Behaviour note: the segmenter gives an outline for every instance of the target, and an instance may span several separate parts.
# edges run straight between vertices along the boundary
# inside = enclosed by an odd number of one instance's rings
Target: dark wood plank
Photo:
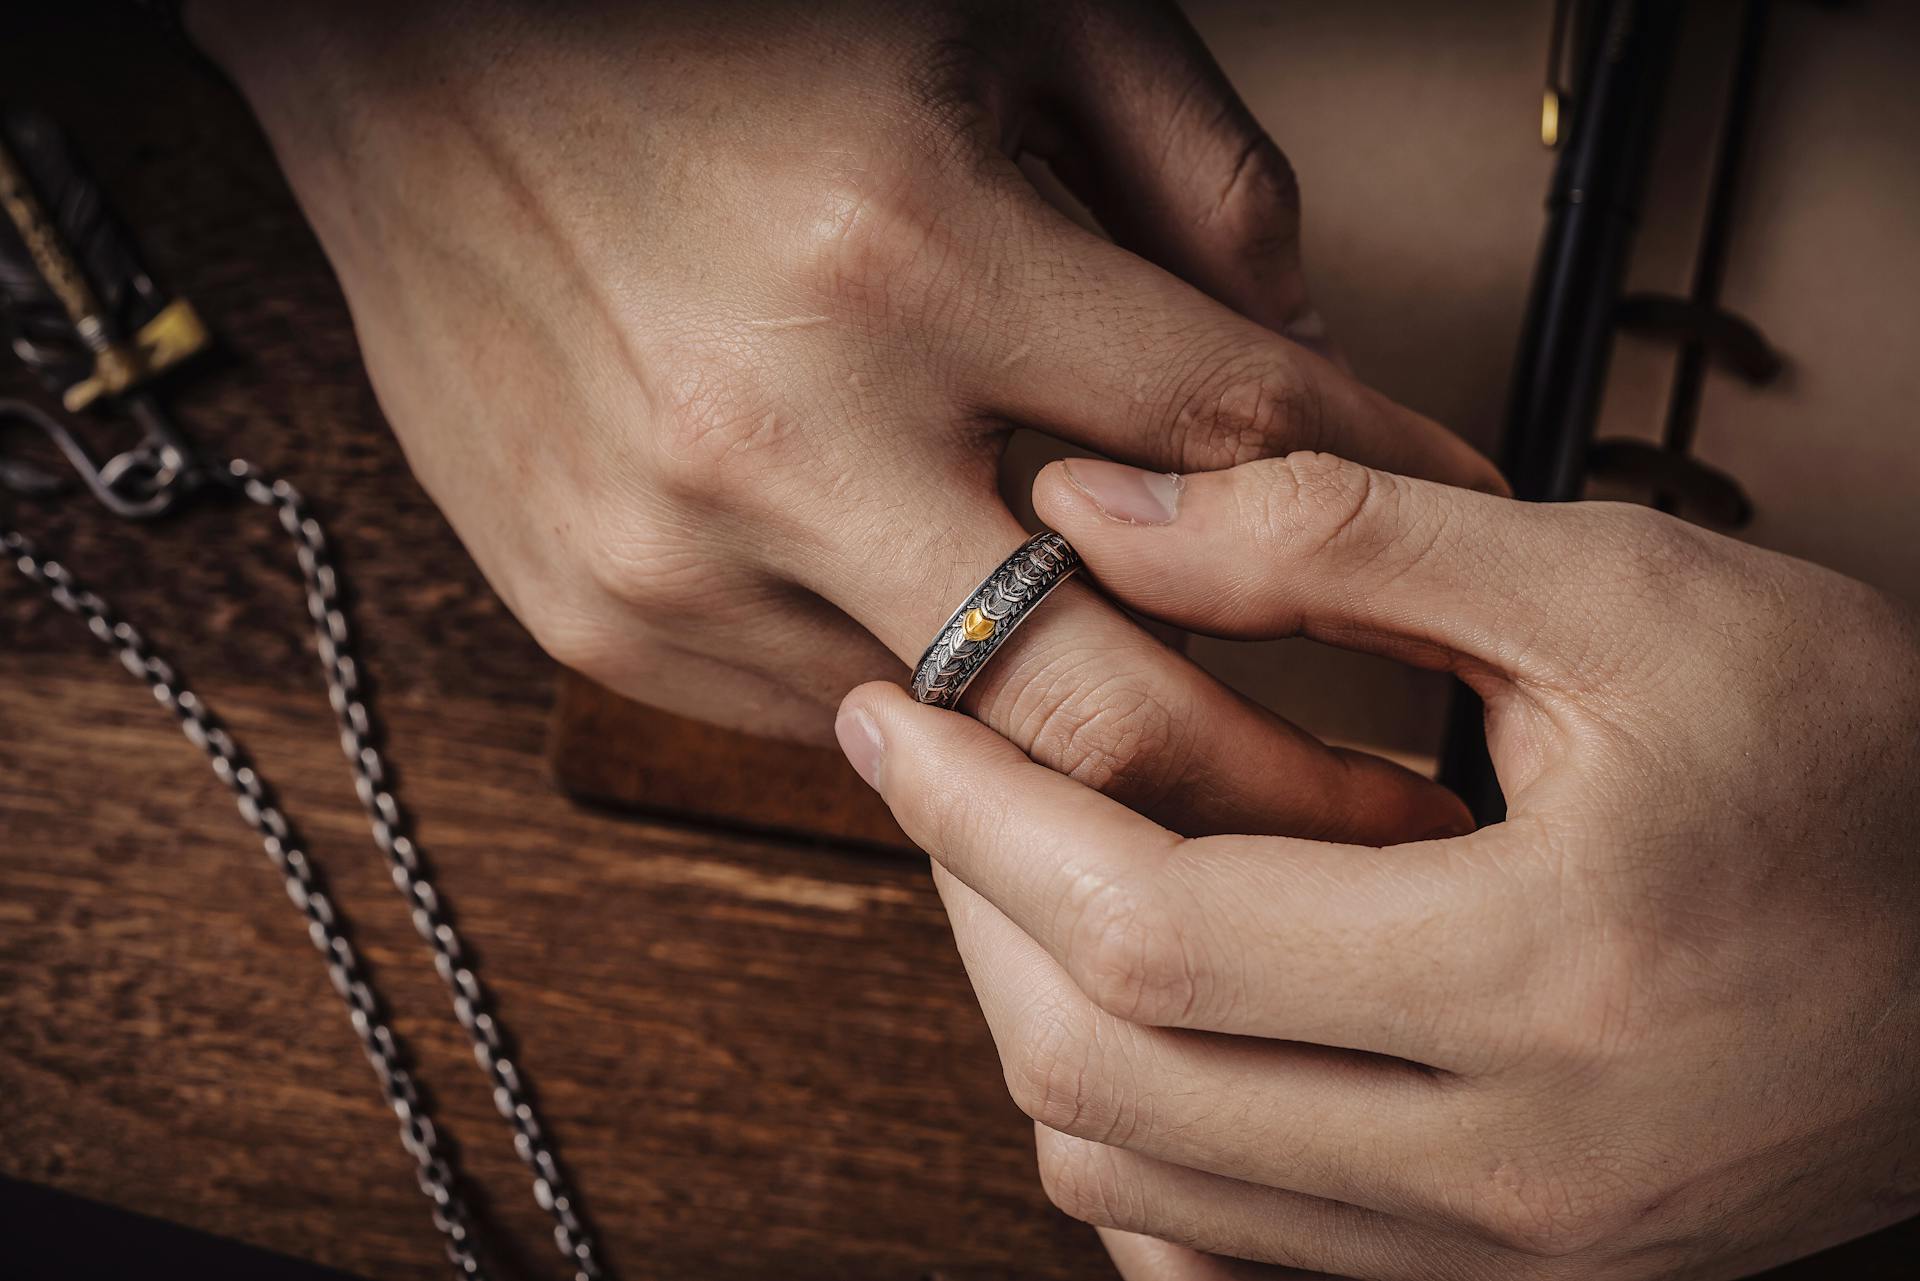
[[[766,739],[703,724],[627,700],[575,673],[560,673],[550,740],[550,758],[557,785],[576,798],[717,826],[907,851],[914,848],[887,808],[835,750]]]

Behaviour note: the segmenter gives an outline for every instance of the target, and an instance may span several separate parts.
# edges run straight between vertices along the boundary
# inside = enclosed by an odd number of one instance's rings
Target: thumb
[[[1101,460],[1076,459],[1050,465],[1035,481],[1035,512],[1074,544],[1104,589],[1129,608],[1202,633],[1250,639],[1302,634],[1342,647],[1380,653],[1414,665],[1455,671],[1483,690],[1518,684],[1533,692],[1581,689],[1649,632],[1649,610],[1675,617],[1650,596],[1685,586],[1648,574],[1650,559],[1661,558],[1660,539],[1698,539],[1676,520],[1648,529],[1653,514],[1619,504],[1530,504],[1382,472],[1326,454],[1297,453],[1221,471],[1172,478]]]
[[[1121,245],[1154,262],[1254,321],[1329,355],[1323,326],[1310,303],[1301,264],[1299,192],[1289,161],[1253,117],[1192,27],[1170,4],[1087,5],[1059,91],[1059,129],[1038,128],[1028,141]]]

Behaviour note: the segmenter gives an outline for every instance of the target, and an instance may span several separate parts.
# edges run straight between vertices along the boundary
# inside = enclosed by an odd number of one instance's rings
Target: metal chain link
[[[605,1273],[530,1095],[507,1051],[508,1038],[475,972],[464,962],[465,949],[408,833],[407,816],[388,786],[384,760],[375,743],[377,725],[364,698],[348,620],[341,607],[339,579],[322,529],[294,486],[236,458],[221,477],[251,502],[272,510],[295,543],[307,604],[344,750],[376,843],[452,998],[454,1011],[493,1090],[494,1104],[512,1129],[515,1149],[533,1173],[534,1199],[553,1218],[555,1242],[579,1281],[603,1281]],[[138,631],[57,561],[43,557],[20,532],[0,526],[0,545],[26,578],[44,588],[59,607],[83,619],[91,633],[178,718],[185,737],[207,753],[215,775],[233,792],[242,819],[255,831],[303,917],[388,1101],[401,1123],[401,1143],[415,1160],[417,1177],[458,1278],[484,1278],[452,1153],[445,1149],[418,1093],[401,1041],[391,1029],[317,868],[308,859],[271,792],[237,742]]]

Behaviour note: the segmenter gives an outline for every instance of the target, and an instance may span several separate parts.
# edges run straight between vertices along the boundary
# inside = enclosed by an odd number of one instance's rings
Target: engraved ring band
[[[1082,566],[1081,558],[1064,538],[1050,531],[1039,534],[1025,542],[965,598],[937,634],[917,665],[911,687],[914,698],[922,703],[950,709],[957,705],[970,682],[1049,593]]]

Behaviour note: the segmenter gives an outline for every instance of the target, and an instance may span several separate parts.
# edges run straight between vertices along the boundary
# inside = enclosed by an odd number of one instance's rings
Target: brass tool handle
[[[24,168],[0,135],[0,203],[14,225],[36,267],[68,315],[78,334],[103,365],[111,361],[123,363],[129,380],[134,370],[132,354],[114,342],[106,321],[104,309],[81,268],[64,243],[53,220],[32,187]]]
[[[176,298],[131,336],[116,335],[106,308],[61,233],[59,227],[35,191],[24,166],[0,132],[0,204],[18,232],[35,267],[64,310],[78,337],[95,358],[91,375],[65,390],[62,398],[68,411],[79,411],[102,396],[117,396],[203,349],[210,339],[191,303]]]

